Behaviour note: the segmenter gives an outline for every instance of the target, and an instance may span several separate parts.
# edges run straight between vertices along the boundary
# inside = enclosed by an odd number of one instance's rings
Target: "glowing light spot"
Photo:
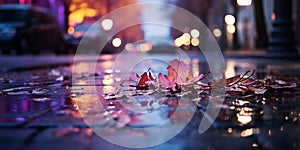
[[[102,80],[103,84],[108,85],[112,85],[114,82],[114,80],[111,75],[105,75],[103,81]]]
[[[108,74],[109,74],[113,73],[113,69],[106,69],[104,72]]]
[[[217,37],[221,37],[222,33],[220,29],[217,28],[216,27],[213,31],[214,36]]]
[[[82,8],[87,8],[88,7],[88,3],[86,2],[82,2],[84,3],[81,3],[79,7]]]
[[[236,75],[235,68],[236,64],[235,61],[228,61],[226,66],[225,77],[228,78],[232,77]]]
[[[74,27],[69,27],[67,31],[68,34],[73,34],[75,30]]]
[[[115,78],[115,81],[119,82],[123,79],[120,78]]]
[[[84,12],[85,16],[89,17],[93,17],[96,16],[96,10],[87,8],[85,9],[84,10],[85,14]]]
[[[174,42],[174,45],[177,47],[183,46],[181,45],[183,44],[181,39],[180,38],[176,38]]]
[[[80,37],[85,33],[81,31],[81,33],[79,30],[78,32],[74,32],[73,35],[75,38],[78,38]]]
[[[184,33],[183,36],[186,40],[190,40],[191,37],[189,33]]]
[[[228,133],[232,133],[233,132],[232,128],[229,128],[227,129]]]
[[[19,0],[19,3],[24,4],[25,4],[25,0]]]
[[[69,15],[69,20],[72,21],[73,21],[78,24],[78,23],[82,23],[84,19],[84,15],[81,11],[77,11],[72,13]]]
[[[128,51],[134,51],[134,45],[132,43],[128,43],[125,45],[125,49]]]
[[[258,146],[255,142],[254,144],[253,142],[252,147],[258,147]]]
[[[115,38],[114,40],[113,38],[112,44],[115,48],[116,46],[116,48],[121,46],[122,42],[120,38]]]
[[[234,25],[227,25],[227,32],[232,34],[235,33],[236,29]]]
[[[237,0],[237,4],[240,6],[250,6],[252,4],[252,0]]]
[[[253,133],[253,129],[247,129],[241,132],[241,137],[247,137],[252,135]]]
[[[252,121],[252,117],[251,116],[237,115],[237,118],[239,122],[243,124],[247,124],[251,122]]]
[[[235,22],[236,21],[234,16],[232,15],[226,15],[225,18],[225,23],[229,25],[233,25]]]
[[[196,29],[192,29],[194,30],[191,30],[191,36],[194,38],[198,38],[200,36],[200,32]]]
[[[78,7],[74,4],[71,4],[69,7],[69,11],[72,12],[76,10],[77,8]]]
[[[150,43],[143,43],[139,45],[139,50],[143,52],[150,51],[152,48],[152,44]]]
[[[191,41],[192,46],[198,46],[200,43],[199,39],[197,38],[192,38]]]
[[[276,19],[276,14],[274,13],[273,12],[271,17],[273,21],[274,20]]]
[[[190,39],[189,41],[188,39],[184,44],[185,46],[189,46],[191,43]]]
[[[112,86],[103,86],[103,93],[110,94],[112,94],[114,92],[115,88]]]
[[[112,29],[113,25],[113,21],[110,19],[106,19],[102,20],[102,23],[101,24],[104,30],[108,31]]]

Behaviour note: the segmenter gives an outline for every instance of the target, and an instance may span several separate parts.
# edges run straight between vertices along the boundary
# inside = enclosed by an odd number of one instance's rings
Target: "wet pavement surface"
[[[127,139],[140,138],[150,136],[159,138],[163,136],[158,132],[154,133],[144,132],[144,130],[131,130],[130,127],[143,128],[155,126],[160,124],[173,115],[176,109],[181,113],[171,119],[171,124],[185,124],[184,117],[192,116],[186,127],[173,138],[162,144],[144,149],[172,149],[176,150],[189,149],[290,149],[296,150],[300,149],[300,100],[299,80],[300,76],[300,60],[253,58],[226,58],[226,76],[230,77],[238,74],[242,74],[248,70],[256,70],[254,77],[259,79],[269,76],[271,72],[287,82],[295,82],[298,87],[281,92],[275,91],[260,94],[247,94],[227,95],[223,104],[216,107],[221,110],[216,120],[212,122],[212,126],[204,133],[197,132],[202,117],[211,118],[204,113],[207,108],[208,98],[197,98],[193,99],[169,95],[151,90],[136,90],[137,78],[123,82],[120,77],[131,73],[112,69],[117,56],[106,55],[100,56],[96,65],[96,69],[91,68],[93,62],[89,61],[92,56],[83,56],[72,65],[72,55],[58,58],[54,57],[48,62],[44,60],[43,55],[39,58],[23,57],[1,58],[0,87],[0,149],[7,150],[76,149],[130,149],[115,145],[98,136],[97,129],[103,130],[106,137],[123,137]],[[190,58],[200,72],[205,73],[209,71],[206,61],[196,54],[190,53]],[[160,72],[164,72],[165,65],[154,61],[151,65],[155,76]],[[134,73],[140,74],[149,69],[138,64]],[[125,66],[128,59],[122,60]],[[183,102],[179,104],[180,98]]]

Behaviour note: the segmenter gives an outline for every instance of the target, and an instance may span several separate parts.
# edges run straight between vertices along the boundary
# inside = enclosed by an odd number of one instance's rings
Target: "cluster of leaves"
[[[170,62],[167,68],[169,74],[165,75],[159,73],[157,78],[155,79],[152,74],[150,69],[142,74],[138,83],[136,87],[139,90],[145,90],[151,87],[155,88],[160,87],[164,87],[170,91],[174,93],[175,92],[177,93],[191,89],[187,87],[193,86],[193,91],[197,90],[203,93],[209,93],[211,86],[211,82],[204,83],[200,81],[208,75],[201,74],[193,78],[192,72],[190,66],[181,61],[175,59]],[[254,79],[255,69],[250,71],[246,71],[243,75],[237,75],[233,77],[226,79],[226,93],[230,95],[245,94],[245,93],[256,94],[264,94],[265,92],[284,91],[290,91],[296,88],[297,84],[292,82],[288,82],[281,80],[277,79],[272,76],[268,76],[263,79]],[[223,77],[225,78],[224,72]]]
[[[289,92],[297,88],[297,84],[293,82],[289,82],[278,79],[274,76],[268,76],[262,79],[254,79],[252,78],[255,72],[255,70],[251,71],[248,71],[242,75],[238,75],[227,79],[226,92],[231,95],[242,94],[240,93],[260,94],[264,94],[267,92]]]

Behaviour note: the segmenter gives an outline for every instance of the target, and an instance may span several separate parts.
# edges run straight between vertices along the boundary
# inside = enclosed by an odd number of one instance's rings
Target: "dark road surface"
[[[279,59],[231,58],[226,58],[226,76],[232,76],[243,73],[248,70],[256,69],[255,78],[262,78],[272,72],[282,75],[282,79],[292,82],[296,82],[299,86],[292,91],[278,92],[261,94],[228,96],[225,100],[217,119],[207,131],[201,134],[197,131],[202,117],[209,117],[203,115],[207,101],[205,100],[194,102],[190,106],[191,100],[186,100],[188,104],[176,108],[176,98],[168,97],[139,97],[141,105],[137,106],[147,110],[151,109],[149,113],[135,114],[129,114],[125,111],[120,112],[121,108],[115,102],[123,99],[114,94],[116,90],[114,83],[119,80],[111,74],[117,70],[112,70],[113,63],[117,57],[111,54],[99,57],[95,72],[90,72],[90,58],[96,56],[81,56],[80,61],[72,64],[74,56],[12,56],[0,56],[0,150],[7,150],[84,150],[94,150],[103,149],[107,150],[128,149],[108,142],[96,134],[86,123],[105,130],[107,135],[115,136],[142,137],[149,133],[132,132],[127,126],[117,124],[112,120],[125,118],[125,123],[129,126],[139,127],[152,126],[168,118],[168,114],[172,114],[174,107],[180,111],[183,115],[193,113],[190,107],[197,107],[192,119],[180,133],[170,140],[154,147],[144,148],[153,150],[164,149],[180,150],[199,149],[206,149],[210,150],[219,149],[283,149],[300,150],[300,92],[299,88],[300,68],[300,60]],[[88,100],[103,96],[106,100],[104,104],[110,109],[95,110],[93,104]],[[190,58],[196,61],[201,73],[208,72],[207,64],[195,54],[189,54]],[[79,103],[88,105],[82,112],[94,110],[87,120],[83,120],[78,107]],[[87,93],[85,89],[93,87],[97,88],[97,93]],[[82,68],[79,72],[72,72],[73,64]],[[172,123],[180,125],[180,117]],[[157,133],[153,135],[158,138],[163,135]],[[72,77],[76,79],[76,83],[72,83]],[[149,68],[138,68],[145,71]],[[90,82],[95,78],[95,83]],[[135,89],[129,89],[131,93]],[[114,115],[113,119],[108,115]]]

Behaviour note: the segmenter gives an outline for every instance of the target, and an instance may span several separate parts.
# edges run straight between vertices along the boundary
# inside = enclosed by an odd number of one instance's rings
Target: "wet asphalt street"
[[[132,86],[132,82],[124,84],[129,92],[119,94],[114,83],[120,83],[120,79],[115,76],[129,74],[112,69],[118,55],[88,56],[80,56],[74,63],[74,56],[61,56],[44,55],[40,56],[0,56],[0,149],[7,150],[63,150],[67,149],[80,150],[94,150],[103,149],[107,150],[124,149],[131,149],[113,144],[96,134],[98,129],[104,132],[106,137],[122,137],[127,140],[138,138],[148,137],[150,134],[152,139],[158,139],[163,136],[164,132],[158,132],[154,133],[146,132],[142,129],[160,124],[171,116],[176,108],[180,112],[176,119],[171,120],[172,124],[183,124],[182,119],[186,116],[193,116],[183,130],[166,142],[152,147],[144,148],[153,150],[164,149],[182,150],[195,149],[282,149],[300,150],[300,92],[299,88],[300,68],[300,59],[283,59],[236,57],[226,57],[226,76],[230,77],[238,74],[242,74],[248,70],[256,70],[254,77],[260,79],[275,73],[283,81],[296,83],[297,87],[282,92],[274,91],[261,94],[240,94],[227,96],[223,104],[219,106],[220,112],[217,118],[206,132],[200,134],[198,130],[201,119],[208,116],[204,115],[208,100],[182,98],[183,104],[178,106],[178,97],[166,95],[160,96],[148,94],[149,91],[138,91]],[[196,62],[197,69],[202,73],[210,72],[208,66],[200,55],[193,53],[188,53],[189,57]],[[142,108],[141,113],[130,113],[118,104],[123,101],[133,100],[138,101],[138,106],[134,104],[127,106],[132,109]],[[153,69],[154,74],[163,71],[165,65],[155,61],[150,65],[159,69]],[[140,74],[149,68],[137,65],[136,73]],[[97,58],[96,68],[90,68],[93,64],[92,60]],[[128,59],[124,59],[122,63],[125,68]],[[96,92],[89,92],[89,88],[96,89]],[[96,106],[100,100],[103,107]],[[125,124],[117,124],[116,120],[122,122]],[[132,131],[131,127],[138,128]]]

